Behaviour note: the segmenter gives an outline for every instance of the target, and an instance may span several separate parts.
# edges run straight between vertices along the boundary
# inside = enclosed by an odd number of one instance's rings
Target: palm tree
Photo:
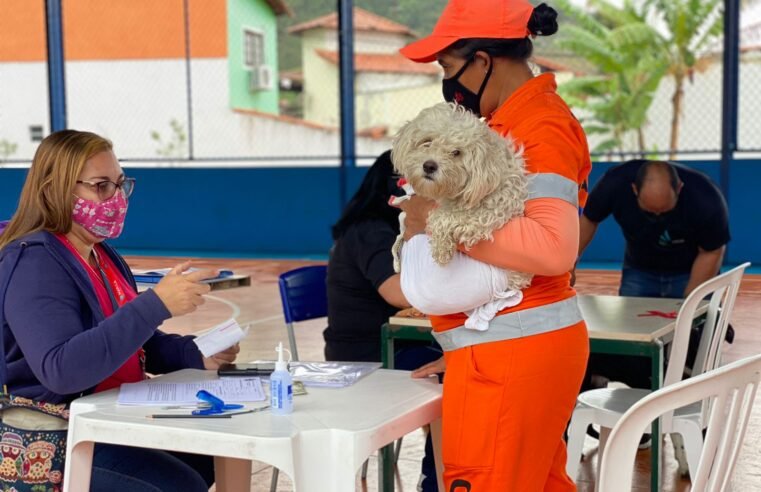
[[[636,132],[639,151],[644,154],[647,150],[643,129],[647,121],[647,114],[658,86],[666,71],[667,66],[665,58],[659,54],[658,35],[645,19],[644,12],[629,0],[620,7],[614,5],[607,0],[595,0],[589,3],[594,9],[594,15],[576,7],[567,0],[558,0],[559,7],[576,22],[563,28],[564,35],[558,42],[559,46],[581,56],[594,66],[599,75],[577,77],[561,86],[560,91],[571,105],[586,110],[592,121],[584,121],[587,134],[606,134],[608,138],[594,148],[593,152],[624,151],[623,139],[630,132]]]
[[[678,147],[680,123],[682,112],[685,79],[690,78],[694,72],[699,59],[723,33],[723,0],[646,0],[645,6],[656,20],[664,23],[667,32],[658,34],[660,48],[668,60],[668,73],[674,80],[674,92],[672,98],[672,116],[670,142],[670,158],[673,158]]]

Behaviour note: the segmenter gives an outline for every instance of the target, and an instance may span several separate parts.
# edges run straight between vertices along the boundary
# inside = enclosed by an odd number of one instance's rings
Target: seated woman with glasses
[[[216,369],[221,363],[234,361],[238,346],[204,359],[191,337],[166,334],[157,329],[165,320],[195,311],[210,288],[200,280],[217,275],[209,269],[183,274],[189,267],[187,263],[176,266],[155,288],[139,294],[133,277],[123,258],[103,241],[121,234],[135,180],[125,176],[108,140],[91,133],[68,130],[51,134],[40,143],[26,179],[16,213],[0,237],[0,300],[0,329],[4,360],[0,360],[8,393],[46,403],[67,403],[82,395],[97,392],[145,379],[146,372],[156,374],[187,368]],[[214,481],[213,461],[208,457],[102,444],[95,445],[91,490],[174,491],[207,491]]]

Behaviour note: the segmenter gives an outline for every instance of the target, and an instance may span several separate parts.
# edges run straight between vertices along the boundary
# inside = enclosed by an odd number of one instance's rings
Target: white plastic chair
[[[701,404],[708,409],[707,421],[707,434],[692,477],[691,490],[713,492],[729,490],[731,477],[747,428],[761,374],[761,355],[756,355],[663,388],[636,402],[619,420],[610,434],[602,461],[599,479],[599,491],[604,492],[619,492],[623,490],[630,490],[636,453],[641,435],[655,418],[661,417],[665,427],[679,409]]]
[[[692,372],[695,376],[719,366],[721,357],[721,347],[739,288],[743,273],[750,263],[746,263],[715,277],[698,286],[685,300],[678,314],[669,360],[664,382],[664,388],[683,380],[688,343],[695,313],[703,300],[710,296],[705,326]],[[598,457],[603,455],[608,434],[624,413],[638,401],[650,394],[651,390],[630,388],[605,388],[587,391],[579,395],[568,430],[568,453],[566,469],[569,476],[575,480],[582,455],[583,445],[587,427],[591,424],[599,424],[601,428],[598,451]],[[694,477],[703,444],[702,431],[705,427],[707,407],[698,403],[679,409],[674,413],[674,418],[663,419],[661,432],[681,435],[675,441],[675,454],[686,459],[690,475]]]

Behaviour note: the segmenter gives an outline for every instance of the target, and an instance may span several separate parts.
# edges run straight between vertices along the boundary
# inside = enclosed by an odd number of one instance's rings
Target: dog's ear
[[[391,159],[396,172],[404,175],[405,162],[405,157],[408,156],[415,146],[418,130],[414,120],[406,122],[393,137],[392,146]]]
[[[461,194],[462,202],[466,208],[473,208],[478,206],[484,198],[493,193],[502,186],[503,175],[509,154],[507,143],[504,139],[484,125],[481,132],[473,138],[467,149],[463,154],[463,164],[467,169],[469,177]]]

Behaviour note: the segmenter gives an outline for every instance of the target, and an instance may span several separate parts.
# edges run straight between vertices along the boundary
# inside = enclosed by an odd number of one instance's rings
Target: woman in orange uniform
[[[505,269],[528,272],[535,275],[520,304],[500,312],[483,332],[465,329],[465,314],[431,317],[435,336],[446,352],[443,358],[420,369],[413,376],[424,377],[445,370],[443,414],[443,448],[445,492],[540,491],[575,491],[575,485],[565,472],[566,453],[563,435],[585,372],[589,346],[587,332],[569,279],[578,248],[579,227],[578,210],[586,198],[586,182],[591,166],[585,133],[557,92],[553,74],[534,76],[528,62],[532,52],[531,36],[552,34],[557,31],[556,12],[543,3],[535,8],[525,0],[450,0],[431,35],[401,49],[402,54],[416,62],[438,61],[444,70],[443,90],[445,99],[459,103],[485,119],[495,132],[511,136],[522,149],[530,177],[530,193],[523,217],[513,219],[495,233],[493,241],[481,242],[465,253],[472,258]],[[425,222],[433,204],[418,197],[405,203],[407,240],[425,232]]]

